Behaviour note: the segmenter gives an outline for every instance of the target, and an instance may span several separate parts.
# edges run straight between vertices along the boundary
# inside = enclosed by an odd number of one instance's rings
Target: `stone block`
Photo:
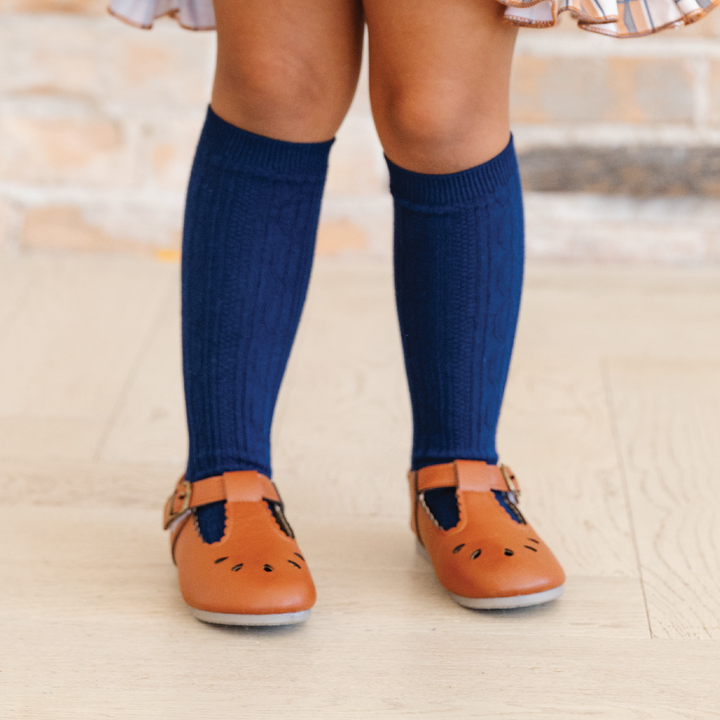
[[[181,117],[167,117],[142,125],[142,136],[139,146],[139,163],[142,172],[153,188],[163,191],[185,192],[192,162],[204,119],[204,110],[200,107],[197,112]]]
[[[366,249],[367,243],[366,233],[363,229],[346,219],[322,222],[319,226],[315,253],[319,256],[332,256],[349,252],[361,252]]]
[[[182,209],[179,202],[171,206],[156,204],[150,200],[143,202],[121,199],[111,201],[81,200],[75,203],[36,206],[26,208],[20,232],[20,247],[27,249],[55,249],[89,251],[126,251],[152,253],[159,249],[173,251],[180,247],[180,225],[182,217]]]
[[[630,124],[691,123],[694,116],[694,77],[692,64],[682,59],[664,59],[653,57],[547,57],[521,55],[516,58],[513,73],[511,106],[513,121],[523,123],[626,123]]]
[[[103,57],[96,52],[100,43],[86,23],[79,23],[74,18],[38,16],[5,16],[0,24],[0,91],[8,97],[57,96],[68,96],[87,99],[97,96],[103,89]]]
[[[382,149],[371,117],[361,114],[347,117],[338,133],[336,142],[331,153],[327,185],[328,193],[358,195],[385,192],[388,186],[386,166],[384,162]]]
[[[720,199],[720,147],[674,147],[641,145],[620,147],[596,147],[580,146],[537,148],[521,153],[519,158],[524,187],[527,191],[594,193],[635,197],[675,197],[688,196]]]
[[[371,257],[389,259],[392,253],[393,223],[393,208],[391,199],[388,193],[371,195],[343,196],[328,194],[324,198],[320,221],[321,231],[318,238],[318,254],[337,254],[349,251]]]
[[[12,210],[10,204],[6,201],[0,198],[0,254],[8,245]]]
[[[104,0],[0,0],[0,13],[12,13],[33,14],[56,13],[97,16],[106,15],[108,2]]]
[[[87,222],[79,208],[70,206],[44,207],[28,210],[25,216],[22,230],[21,243],[24,248],[35,249],[92,250],[132,250],[138,248],[137,244],[122,238],[112,237],[102,228]]]
[[[120,31],[108,31],[113,37],[112,49],[107,58],[108,72],[112,77],[113,98],[128,103],[140,103],[152,111],[156,108],[168,109],[176,106],[203,107],[209,102],[214,68],[215,33],[189,32],[170,22],[157,25],[150,33],[120,25],[116,20],[108,20],[120,26]]]
[[[152,33],[134,29],[106,15],[106,0],[0,0],[0,222],[0,242],[21,247],[152,252],[176,259],[182,218],[182,200],[211,85],[216,34],[186,32],[170,20],[157,23]],[[697,24],[631,43],[587,34],[565,13],[559,29],[522,31],[513,77],[513,122],[531,131],[524,168],[530,189],[547,191],[529,198],[529,254],[558,257],[649,257],[696,258],[717,252],[720,241],[708,228],[716,218],[692,226],[693,250],[683,238],[682,224],[647,216],[633,219],[632,230],[643,242],[631,251],[610,242],[621,224],[626,205],[584,205],[566,200],[569,216],[563,219],[562,202],[543,220],[544,201],[572,190],[622,194],[635,203],[639,194],[689,194],[715,198],[720,192],[713,153],[687,149],[682,166],[668,162],[664,151],[682,155],[672,132],[688,138],[693,132],[696,70],[708,63],[707,122],[720,129],[720,63],[707,40],[720,37],[720,10]],[[387,192],[387,173],[371,115],[365,56],[357,93],[333,150],[316,253],[389,258],[392,244],[392,204]],[[610,206],[618,211],[606,230],[601,219]],[[641,157],[626,150],[640,144],[651,154]],[[555,152],[543,147],[549,142],[565,146]],[[531,158],[535,163],[532,177],[527,171]],[[699,47],[709,47],[706,61]],[[676,56],[688,49],[689,60]]]
[[[169,23],[158,25],[151,33],[132,28],[109,16],[96,20],[54,16],[9,16],[0,23],[0,91],[13,98],[71,97],[99,105],[105,104],[122,109],[123,113],[151,117],[161,113],[205,105],[209,100],[213,69],[214,33],[192,33]]]
[[[708,122],[715,127],[720,127],[720,60],[710,61],[707,96],[708,102]]]
[[[14,181],[34,183],[65,183],[80,182],[113,186],[130,184],[133,180],[133,161],[131,151],[123,127],[112,119],[100,116],[88,117],[47,117],[17,114],[0,117],[0,179]]]
[[[586,194],[544,193],[527,193],[525,198],[527,231],[526,250],[529,258],[593,261],[626,261],[650,263],[691,264],[717,263],[720,259],[720,232],[720,201],[713,199],[685,198],[657,198],[643,199]]]

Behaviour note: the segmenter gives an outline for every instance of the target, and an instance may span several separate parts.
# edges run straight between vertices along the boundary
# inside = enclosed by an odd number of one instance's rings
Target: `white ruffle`
[[[576,19],[581,29],[616,37],[636,37],[652,34],[664,29],[690,24],[699,20],[719,4],[720,0],[497,0],[508,6],[504,16],[510,21],[521,26],[550,27],[556,24],[558,15],[567,11]]]
[[[184,28],[194,30],[210,30],[215,29],[215,16],[212,0],[111,0],[109,7],[110,13],[131,24],[146,29],[151,28],[156,18],[166,15],[174,17]]]
[[[676,27],[698,21],[719,4],[720,0],[497,0],[507,6],[505,14],[506,19],[516,25],[532,27],[550,27],[556,24],[559,13],[568,11],[576,19],[580,28],[615,37],[636,37],[651,34],[666,28]],[[138,27],[151,28],[155,19],[166,14],[175,17],[183,27],[195,30],[209,30],[215,28],[215,18],[212,0],[111,0],[109,11],[114,15]]]

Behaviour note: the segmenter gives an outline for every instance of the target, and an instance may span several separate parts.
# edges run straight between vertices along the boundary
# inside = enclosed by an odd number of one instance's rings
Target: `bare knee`
[[[352,100],[356,79],[350,74],[345,78],[325,73],[308,60],[270,53],[240,60],[219,57],[214,86],[212,103],[215,111],[230,122],[253,132],[271,137],[296,142],[319,142],[331,138],[337,130]]]
[[[412,85],[374,94],[373,110],[378,131],[386,153],[390,159],[405,168],[425,173],[447,173],[463,170],[486,161],[498,154],[508,142],[509,128],[507,101],[493,102],[493,98],[478,93],[460,92],[448,88]]]
[[[465,107],[469,104],[456,96],[447,96],[420,88],[408,88],[393,92],[376,115],[387,143],[402,148],[404,154],[411,152],[419,154],[431,153],[446,144],[459,141],[472,132],[475,118],[471,108]]]

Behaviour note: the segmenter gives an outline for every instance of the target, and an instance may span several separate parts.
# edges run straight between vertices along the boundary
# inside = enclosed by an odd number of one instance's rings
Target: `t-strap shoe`
[[[274,484],[266,477],[254,471],[231,472],[190,483],[181,478],[165,506],[164,527],[171,530],[171,552],[178,571],[181,593],[192,614],[199,619],[210,623],[234,625],[277,625],[297,623],[307,619],[316,597],[314,585],[306,563],[283,512],[283,506]],[[218,542],[206,543],[201,537],[195,513],[197,507],[224,500],[226,518],[224,535]]]
[[[566,575],[557,560],[523,516],[518,508],[519,485],[507,465],[493,466],[480,461],[457,460],[451,463],[430,466],[409,473],[412,514],[411,525],[422,548],[427,551],[439,581],[459,605],[475,609],[497,609],[523,607],[547,602],[562,595]],[[441,488],[454,488],[457,508],[453,505],[456,524],[444,529],[433,514],[425,497],[426,493]]]

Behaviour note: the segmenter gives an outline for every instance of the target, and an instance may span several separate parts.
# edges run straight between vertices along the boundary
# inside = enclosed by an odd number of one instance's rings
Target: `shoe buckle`
[[[183,479],[176,487],[174,491],[167,501],[165,507],[163,528],[166,529],[171,525],[173,521],[186,512],[190,506],[192,491],[192,484],[188,481]],[[181,500],[182,504],[179,510],[175,510],[175,506],[176,500]]]
[[[520,494],[520,488],[517,480],[514,474],[510,468],[504,464],[500,464],[499,467],[508,488],[515,498],[519,500]]]

